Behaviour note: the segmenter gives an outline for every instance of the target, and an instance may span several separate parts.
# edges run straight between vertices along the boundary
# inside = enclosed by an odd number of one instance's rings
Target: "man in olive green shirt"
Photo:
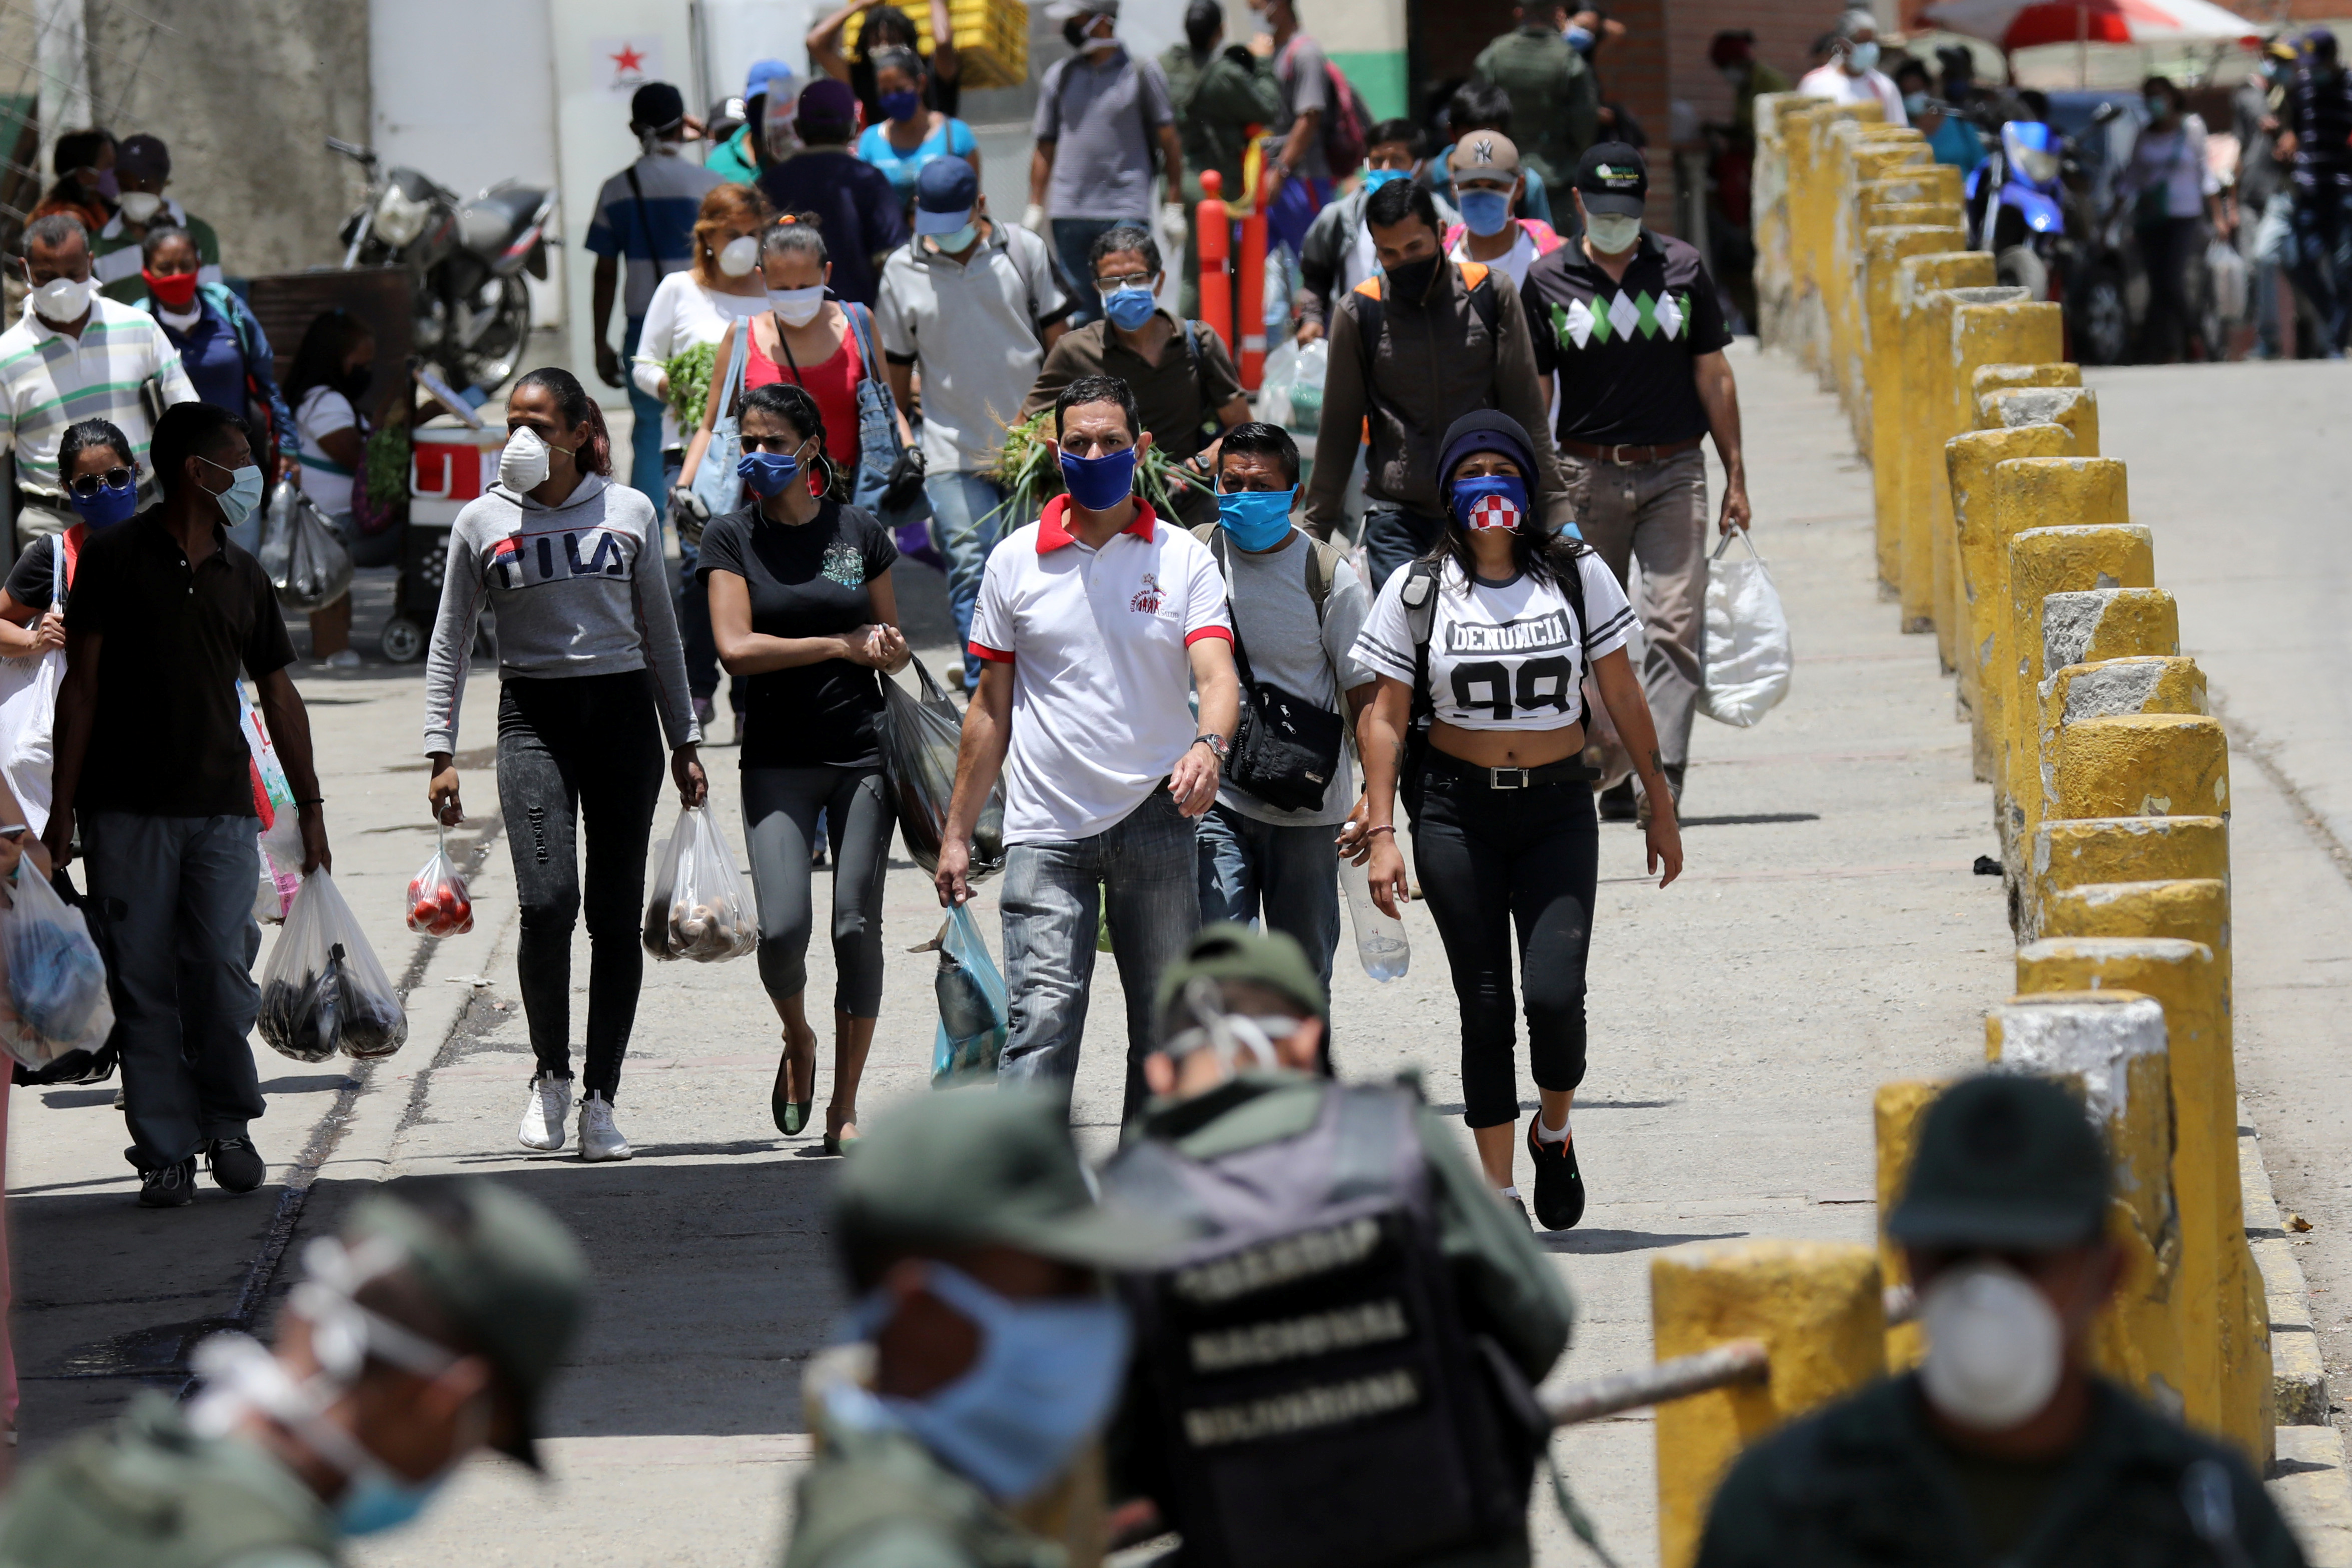
[[[1213,169],[1221,175],[1223,200],[1244,202],[1244,161],[1252,129],[1276,125],[1283,110],[1280,89],[1269,62],[1242,46],[1223,43],[1223,11],[1219,0],[1192,0],[1185,14],[1186,43],[1172,46],[1161,56],[1183,152],[1182,196],[1189,215],[1204,196],[1200,174]],[[1198,224],[1187,229],[1181,310],[1187,318],[1198,316]]]
[[[1516,8],[1517,28],[1491,41],[1474,63],[1474,75],[1502,89],[1511,100],[1511,132],[1525,162],[1535,169],[1549,190],[1566,189],[1585,150],[1597,139],[1600,105],[1597,81],[1583,58],[1563,37],[1561,7],[1538,4]]]
[[[192,1358],[205,1390],[187,1406],[150,1393],[120,1419],[81,1437],[27,1469],[0,1519],[0,1564],[7,1568],[333,1568],[345,1538],[404,1524],[466,1457],[486,1444],[538,1468],[535,1442],[543,1396],[575,1335],[585,1307],[586,1265],[572,1236],[537,1203],[480,1178],[409,1178],[390,1183],[361,1199],[339,1238],[310,1246],[305,1279],[289,1296],[274,1352],[240,1334],[215,1335]]]

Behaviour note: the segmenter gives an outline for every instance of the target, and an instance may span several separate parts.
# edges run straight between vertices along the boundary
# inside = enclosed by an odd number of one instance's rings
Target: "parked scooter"
[[[2001,126],[1997,148],[1969,175],[1965,184],[1972,244],[1995,255],[1998,283],[2026,288],[2033,300],[2063,299],[2068,253],[2061,140],[2053,127],[2036,121],[2011,120]]]
[[[415,315],[415,353],[457,388],[495,389],[515,373],[530,329],[530,300],[521,274],[548,278],[547,247],[561,241],[546,231],[555,201],[552,190],[516,180],[501,181],[467,202],[411,168],[383,166],[373,150],[329,137],[327,146],[362,164],[371,178],[365,199],[346,219],[338,236],[348,247],[342,266],[403,266],[411,272]]]

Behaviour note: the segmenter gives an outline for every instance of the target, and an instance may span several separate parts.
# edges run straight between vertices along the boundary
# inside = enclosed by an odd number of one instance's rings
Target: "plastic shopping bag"
[[[440,833],[436,853],[411,880],[408,889],[407,925],[411,931],[437,938],[467,933],[473,929],[473,913],[465,879],[446,854],[446,827]]]
[[[753,952],[758,943],[758,921],[751,895],[721,834],[706,806],[684,808],[673,835],[664,847],[644,921],[643,942],[650,955],[664,961],[684,958],[704,963],[720,961]]]
[[[240,726],[248,746],[250,777],[260,831],[257,838],[259,861],[254,919],[269,924],[282,921],[300,884],[304,855],[299,819],[290,787],[254,701],[239,681]]]
[[[17,803],[23,821],[37,837],[45,831],[52,800],[53,731],[56,700],[66,669],[63,649],[52,649],[35,657],[0,660],[0,775]],[[52,545],[51,605],[62,604],[66,582],[63,540]]]
[[[316,1064],[341,1051],[360,1060],[393,1055],[406,1039],[407,1023],[403,1004],[328,871],[322,867],[305,876],[286,918],[285,925],[262,974],[258,1030],[270,1047],[296,1060]]]
[[[912,661],[924,695],[918,699],[893,679],[884,678],[885,710],[880,731],[885,772],[908,856],[927,872],[935,872],[954,780],[962,719],[919,658]],[[1004,859],[1002,832],[1003,786],[1001,777],[985,804],[973,831],[969,881],[975,883],[1001,869]]]
[[[2215,311],[2222,324],[2231,325],[2244,321],[2249,314],[2250,272],[2246,260],[2234,247],[2217,237],[2209,243],[2205,262],[2210,279]]]
[[[1006,984],[991,956],[968,903],[953,907],[935,943],[940,958],[934,983],[940,1016],[935,1039],[932,1087],[944,1088],[994,1076],[1008,1031],[1009,1004]]]
[[[284,612],[301,613],[322,608],[341,599],[350,588],[354,566],[349,549],[315,504],[292,484],[280,484],[272,496],[264,519],[258,558]]]
[[[1314,436],[1318,429],[1329,355],[1328,342],[1321,339],[1302,347],[1287,340],[1269,354],[1264,368],[1258,403],[1258,417],[1298,434]]]
[[[1705,601],[1700,710],[1712,719],[1738,727],[1751,727],[1788,695],[1792,662],[1790,631],[1781,602],[1763,560],[1757,554],[1745,529],[1737,535],[1747,545],[1748,560],[1724,559],[1732,537],[1727,534],[1711,559]]]
[[[28,861],[21,858],[7,889],[9,903],[0,909],[0,962],[5,962],[5,986],[0,989],[0,1047],[28,1069],[38,1071],[72,1051],[96,1052],[104,1045],[114,1025],[104,961],[80,910],[68,905]]]

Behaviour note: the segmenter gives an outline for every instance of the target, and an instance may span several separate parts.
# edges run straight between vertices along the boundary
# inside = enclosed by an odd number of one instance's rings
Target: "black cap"
[[[173,172],[168,148],[160,137],[143,132],[128,137],[118,145],[116,170],[118,177],[166,180]]]
[[[682,94],[677,87],[666,82],[653,81],[637,88],[630,100],[632,125],[642,131],[663,132],[677,126],[685,117],[685,104]]]
[[[1640,150],[1621,142],[1596,143],[1584,153],[1573,182],[1589,212],[1638,217],[1644,212],[1647,184],[1646,165]]]
[[[2053,1081],[2022,1075],[1993,1074],[1963,1080],[1938,1097],[1924,1115],[1905,1194],[1887,1219],[1887,1235],[1899,1243],[1925,1247],[2049,1251],[2086,1245],[2103,1234],[2110,1196],[2109,1163],[2103,1138],[2077,1098]]]

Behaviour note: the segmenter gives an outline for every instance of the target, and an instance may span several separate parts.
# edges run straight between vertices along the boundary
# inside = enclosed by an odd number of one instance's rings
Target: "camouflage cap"
[[[344,1229],[347,1242],[386,1237],[405,1249],[409,1269],[492,1367],[515,1398],[519,1423],[517,1436],[501,1449],[535,1468],[540,1403],[584,1320],[589,1272],[583,1251],[565,1226],[540,1203],[479,1176],[396,1179],[358,1201]]]
[[[2053,1251],[2085,1245],[2103,1234],[2109,1200],[2110,1179],[2104,1141],[2080,1100],[2054,1082],[2021,1074],[1995,1073],[1965,1079],[1939,1095],[1922,1117],[1912,1166],[1902,1198],[1887,1218],[1887,1235],[1899,1243],[1925,1247]]]
[[[877,1252],[945,1250],[994,1244],[1088,1268],[1128,1268],[1156,1262],[1178,1234],[1162,1222],[1133,1213],[1112,1213],[1097,1204],[1071,1135],[1065,1100],[1020,1088],[975,1088],[929,1094],[900,1104],[875,1121],[845,1163],[834,1196],[836,1233],[851,1258]]]
[[[1286,932],[1264,931],[1233,922],[1218,922],[1201,929],[1160,978],[1154,1015],[1161,1017],[1184,986],[1196,978],[1260,984],[1289,998],[1318,1018],[1328,1022],[1328,994],[1299,943]]]

